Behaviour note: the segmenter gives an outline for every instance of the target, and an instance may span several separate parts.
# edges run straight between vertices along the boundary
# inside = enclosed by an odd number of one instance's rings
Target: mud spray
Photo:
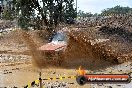
[[[104,67],[113,65],[113,62],[117,64],[119,63],[119,56],[115,53],[111,51],[102,44],[100,43],[96,43],[93,45],[91,40],[95,40],[97,38],[94,38],[96,35],[94,31],[92,31],[88,33],[87,34],[85,29],[84,31],[70,31],[68,34],[69,38],[67,44],[67,48],[65,50],[62,54],[60,59],[62,59],[61,66],[58,67],[74,68],[74,69],[79,67],[80,65],[89,69],[95,69],[102,68]],[[49,67],[45,58],[46,56],[44,55],[39,51],[36,49],[38,48],[37,45],[28,33],[29,32],[23,31],[21,29],[20,34],[21,35],[23,40],[26,44],[29,49],[30,53],[30,54],[32,57],[32,59],[33,65],[41,69],[44,67]],[[51,65],[49,66],[52,66],[52,62]],[[82,28],[81,30],[83,30]],[[93,35],[90,35],[91,34]]]
[[[66,50],[62,53],[62,57],[64,58],[61,58],[63,62],[62,63],[62,67],[74,68],[78,68],[78,66],[82,65],[84,67],[88,67],[90,69],[94,68],[95,70],[98,67],[107,66],[105,65],[109,66],[111,63],[108,61],[106,61],[102,59],[102,51],[104,51],[104,50],[100,50],[97,45],[93,46],[92,46],[90,41],[89,40],[89,39],[84,38],[84,34],[82,33],[77,33],[79,34],[75,33],[75,34],[71,32],[68,36],[69,36],[69,40],[68,41]],[[50,66],[45,62],[47,62],[45,58],[43,57],[45,57],[41,52],[37,50],[37,46],[31,37],[28,33],[28,32],[21,30],[20,32],[23,40],[29,49],[30,53],[30,54],[32,57],[32,61],[34,66],[38,67],[40,69]],[[99,49],[100,51],[97,51],[95,48],[95,47]],[[105,61],[105,63],[103,62]]]
[[[32,57],[32,61],[34,66],[38,67],[40,70],[44,67],[47,67],[46,61],[44,57],[39,50],[36,49],[38,49],[37,46],[31,37],[26,31],[20,30],[20,33],[23,40],[27,46],[29,50],[30,54]]]
[[[66,65],[63,65],[69,68],[76,68],[80,66],[80,65],[88,69],[96,69],[111,65],[111,62],[103,60],[102,57],[102,53],[98,52],[97,51],[94,47],[96,46],[92,46],[90,41],[89,41],[90,39],[83,38],[86,36],[82,34],[84,33],[81,33],[74,35],[74,33],[70,33],[69,35],[69,39],[67,47],[65,51],[64,58],[65,56],[64,60],[65,58],[64,63]]]
[[[89,69],[93,69],[106,68],[107,66],[111,66],[117,64],[125,62],[129,60],[130,60],[131,56],[126,57],[128,58],[127,60],[124,56],[120,56],[124,54],[123,53],[120,55],[118,54],[119,52],[115,50],[113,49],[115,48],[108,47],[106,42],[102,42],[101,40],[95,41],[96,39],[101,38],[101,35],[97,36],[96,31],[95,33],[94,29],[89,29],[91,28],[84,30],[81,27],[81,31],[73,31],[69,33],[69,39],[67,47],[65,53],[65,61],[64,59],[66,66],[69,66],[75,68],[80,65]],[[111,41],[107,40],[103,37],[103,39],[108,42],[110,43],[108,44],[112,44]],[[118,41],[117,44],[119,44]],[[87,31],[88,29],[88,33]],[[113,40],[112,42],[114,42]]]

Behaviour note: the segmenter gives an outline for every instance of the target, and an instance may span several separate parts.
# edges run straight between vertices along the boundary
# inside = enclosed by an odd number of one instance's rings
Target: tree
[[[86,12],[86,13],[83,11],[79,10],[78,15],[78,17],[81,17],[85,18],[86,17],[90,17],[94,15],[90,12]]]
[[[116,6],[111,8],[104,9],[101,14],[103,15],[107,15],[118,14],[132,14],[132,8],[126,7],[122,7],[119,5]]]
[[[36,23],[38,27],[38,24],[40,29],[44,29],[45,25],[47,28],[48,29],[52,31],[52,27],[56,27],[60,22],[65,22],[65,20],[69,17],[75,18],[76,17],[75,13],[76,13],[75,9],[73,8],[74,2],[73,4],[74,0],[13,0],[14,5],[15,3],[16,10],[19,16],[18,15],[18,20],[19,24],[21,27],[26,29],[28,26],[30,22],[35,23]],[[39,24],[35,22],[38,22],[39,19]]]
[[[5,1],[8,2],[4,5],[6,6],[1,6],[2,18],[8,20],[13,20],[15,17],[15,11],[12,1]]]
[[[96,13],[92,15],[95,17],[100,16],[98,15],[100,14]]]

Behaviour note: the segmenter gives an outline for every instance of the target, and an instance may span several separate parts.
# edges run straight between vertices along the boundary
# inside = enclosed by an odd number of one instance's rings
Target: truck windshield
[[[52,40],[53,42],[66,41],[66,35],[63,33],[58,33],[60,32],[56,33]]]

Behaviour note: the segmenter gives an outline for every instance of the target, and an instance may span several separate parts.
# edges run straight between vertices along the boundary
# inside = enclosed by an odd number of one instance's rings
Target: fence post
[[[42,82],[41,73],[40,71],[39,75],[40,87],[40,88],[44,88],[42,86]]]

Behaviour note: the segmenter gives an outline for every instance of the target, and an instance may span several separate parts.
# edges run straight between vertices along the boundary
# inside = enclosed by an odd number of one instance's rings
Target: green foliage
[[[2,18],[8,20],[13,20],[15,18],[15,14],[14,7],[13,8],[12,2],[8,1],[6,5],[3,10]]]
[[[95,17],[104,15],[108,15],[119,14],[117,15],[122,14],[132,14],[132,8],[128,7],[123,7],[119,5],[116,6],[111,8],[109,8],[102,10],[101,14],[95,13],[96,14],[91,14],[89,11],[89,13],[79,10],[78,15],[78,17],[84,17],[82,18],[89,17]]]
[[[74,5],[73,0],[68,0],[70,1],[67,0],[66,9],[65,7],[64,16],[64,20],[68,19],[69,17],[72,18],[76,18],[77,16],[76,11],[77,10],[73,8],[73,3]]]
[[[17,15],[19,15],[18,19],[19,21],[19,25],[23,28],[27,28],[29,24],[31,27],[30,23],[35,23],[37,24],[33,24],[35,25],[39,28],[41,29],[45,29],[43,27],[45,26],[49,28],[51,27],[55,27],[61,22],[65,22],[68,17],[70,17],[75,18],[76,16],[76,12],[74,8],[73,9],[74,2],[73,4],[74,0],[13,0],[13,2],[16,8],[16,10],[19,14]],[[38,22],[40,23],[38,25],[37,21]]]
[[[84,17],[89,17],[93,16],[93,14],[89,12],[88,14],[86,11],[86,13],[83,11],[79,10],[78,15],[78,17],[81,17],[86,18]]]
[[[12,14],[11,11],[7,10],[4,10],[2,17],[3,19],[8,20],[13,20],[13,18],[11,14]]]
[[[132,8],[126,7],[122,7],[119,5],[116,6],[112,8],[108,8],[103,10],[101,14],[103,15],[107,15],[118,14],[132,14]]]

